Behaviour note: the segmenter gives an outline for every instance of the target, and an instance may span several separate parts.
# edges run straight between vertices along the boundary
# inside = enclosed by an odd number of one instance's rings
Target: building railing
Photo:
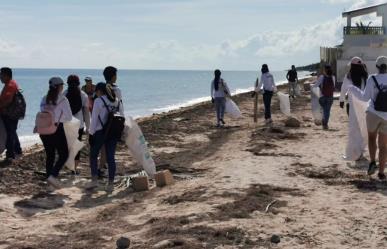
[[[385,27],[373,27],[375,26],[369,27],[364,26],[360,26],[358,27],[344,27],[344,35],[385,35]]]

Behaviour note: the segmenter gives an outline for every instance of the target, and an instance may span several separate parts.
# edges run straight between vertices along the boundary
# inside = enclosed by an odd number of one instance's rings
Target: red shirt
[[[12,80],[5,84],[2,90],[0,97],[0,106],[4,106],[0,109],[0,113],[2,112],[3,108],[9,104],[10,103],[11,103],[14,97],[14,96],[18,90],[18,86],[15,80]]]

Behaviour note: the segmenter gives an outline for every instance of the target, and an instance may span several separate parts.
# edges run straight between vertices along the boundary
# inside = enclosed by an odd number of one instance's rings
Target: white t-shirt
[[[368,106],[367,111],[373,113],[377,115],[385,120],[387,120],[387,112],[384,112],[376,111],[374,107],[374,103],[379,92],[378,88],[376,86],[375,82],[372,77],[371,75],[368,80],[364,91],[362,91],[353,85],[350,89],[350,92],[360,99],[364,101],[368,101]],[[387,74],[377,74],[375,75],[374,75],[379,84],[380,88],[385,89],[387,88]]]
[[[231,94],[227,84],[223,79],[220,79],[220,81],[218,85],[218,90],[215,89],[215,85],[214,80],[212,81],[211,86],[211,97],[214,98],[225,97],[226,95],[225,91],[227,91],[228,94]]]
[[[103,129],[101,122],[104,124],[107,122],[108,116],[108,111],[104,103],[101,98],[103,98],[103,99],[110,110],[113,110],[118,107],[120,113],[123,117],[123,109],[122,104],[118,99],[114,102],[109,101],[109,99],[105,96],[101,96],[103,97],[96,98],[94,102],[92,114],[91,118],[91,122],[89,132],[90,135],[94,135],[94,133],[98,131]]]
[[[73,120],[72,119],[72,114],[70,105],[67,98],[62,94],[59,94],[57,102],[56,100],[57,105],[50,105],[46,104],[46,96],[43,97],[40,106],[40,110],[44,112],[46,108],[53,110],[55,118],[55,123],[61,123],[69,121]]]
[[[259,91],[262,87],[264,91],[272,91],[270,92],[276,91],[277,87],[276,89],[274,78],[272,74],[268,72],[261,75],[261,79],[255,91]]]
[[[347,75],[345,75],[341,89],[341,92],[339,100],[340,102],[344,102],[349,89],[352,86],[354,86],[352,80],[350,79],[348,79]],[[361,86],[361,90],[364,90],[366,85],[364,80],[362,80]]]

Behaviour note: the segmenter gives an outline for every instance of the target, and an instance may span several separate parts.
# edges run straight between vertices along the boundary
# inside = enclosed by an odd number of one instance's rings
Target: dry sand
[[[345,146],[348,120],[345,113],[335,101],[329,132],[313,124],[307,91],[304,96],[292,101],[292,113],[302,121],[301,128],[287,128],[283,126],[285,117],[280,113],[277,100],[274,105],[274,124],[272,128],[263,125],[262,114],[257,125],[252,122],[252,100],[247,93],[234,97],[244,115],[243,119],[235,121],[226,118],[227,127],[219,130],[214,127],[214,112],[209,102],[163,115],[158,115],[142,120],[140,124],[149,142],[159,169],[170,169],[178,180],[175,185],[140,193],[136,193],[124,187],[122,177],[139,171],[139,167],[125,151],[122,146],[118,154],[118,175],[117,186],[113,194],[107,195],[103,190],[93,193],[85,192],[82,187],[89,175],[84,155],[80,177],[73,177],[63,170],[63,180],[66,187],[50,193],[39,172],[43,170],[44,158],[40,147],[33,148],[16,166],[0,168],[0,248],[115,248],[116,240],[123,235],[131,239],[131,248],[150,248],[164,240],[169,240],[167,248],[379,248],[387,248],[387,183],[366,177],[367,161],[348,163],[341,159]],[[273,244],[269,241],[273,234],[280,235],[280,244]],[[271,202],[269,210],[264,212]]]

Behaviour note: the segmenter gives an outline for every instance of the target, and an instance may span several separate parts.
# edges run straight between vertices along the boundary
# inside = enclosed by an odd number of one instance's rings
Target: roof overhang
[[[378,11],[378,8],[383,6],[387,6],[387,1],[386,3],[370,6],[365,7],[348,11],[342,13],[342,17],[346,17],[350,16],[352,17],[364,15],[370,14]]]

